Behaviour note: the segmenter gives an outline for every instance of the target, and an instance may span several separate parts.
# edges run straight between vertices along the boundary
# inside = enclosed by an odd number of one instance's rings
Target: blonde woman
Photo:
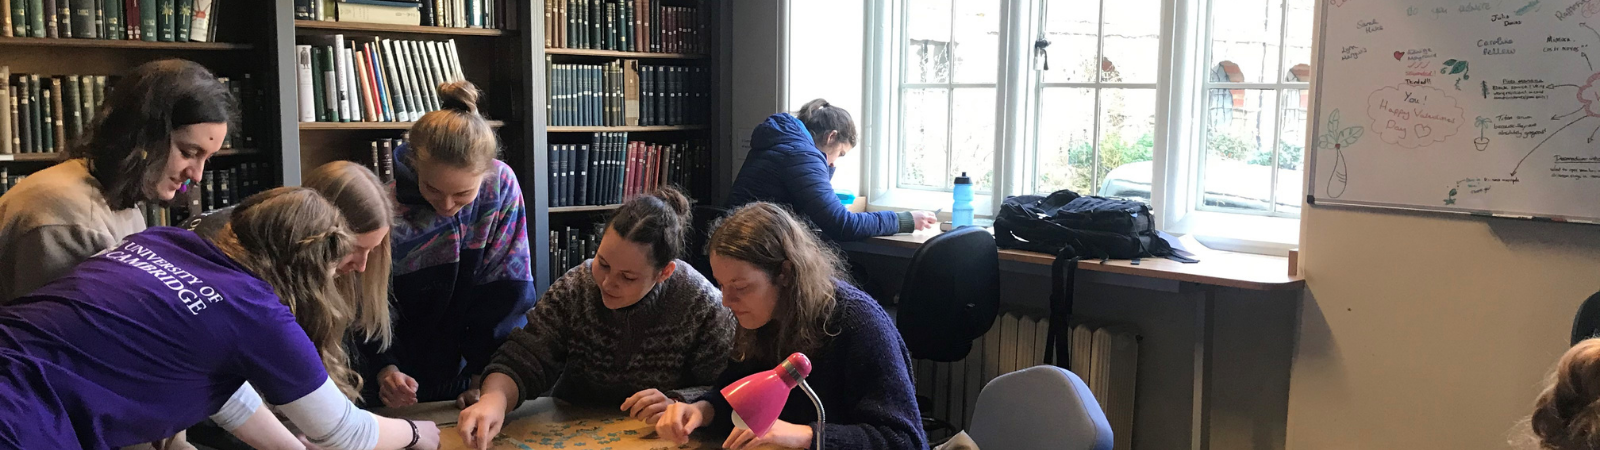
[[[343,342],[358,311],[383,307],[339,295],[331,280],[356,240],[336,208],[311,188],[278,188],[247,198],[232,214],[227,227],[210,240],[177,228],[158,227],[137,233],[77,266],[69,273],[0,310],[0,391],[9,393],[0,405],[0,448],[108,448],[157,440],[208,417],[256,448],[292,448],[301,444],[267,410],[261,401],[275,405],[319,447],[331,449],[432,449],[438,446],[438,430],[432,423],[380,418],[356,409],[347,394],[359,389],[360,380],[349,377]]]

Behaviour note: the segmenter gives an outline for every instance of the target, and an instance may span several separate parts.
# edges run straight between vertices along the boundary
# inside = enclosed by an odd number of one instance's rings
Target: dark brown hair
[[[113,86],[82,137],[69,148],[65,158],[87,158],[91,174],[99,183],[109,206],[114,210],[130,208],[141,202],[157,198],[154,187],[160,179],[171,152],[171,133],[182,126],[204,123],[231,123],[237,115],[237,103],[225,86],[206,68],[196,63],[180,59],[162,59],[140,65]]]
[[[828,321],[836,307],[836,285],[845,279],[840,256],[830,247],[824,244],[786,208],[772,203],[753,202],[734,211],[715,226],[708,245],[711,253],[746,262],[765,272],[778,287],[779,297],[770,322],[758,330],[737,329],[732,357],[739,361],[751,361],[763,365],[776,363],[790,353],[816,351],[828,336],[836,335],[837,331],[828,331]]]
[[[826,139],[830,132],[837,132],[836,141],[845,142],[852,146],[856,145],[857,139],[857,129],[849,112],[844,109],[830,104],[824,99],[819,98],[806,103],[801,107],[796,116],[806,127],[813,137],[814,143],[819,148],[827,144]]]
[[[451,167],[482,173],[488,170],[498,151],[498,141],[494,131],[478,111],[477,104],[480,93],[473,84],[464,80],[441,84],[437,87],[442,109],[427,113],[410,128],[408,143],[413,150],[410,154],[408,164],[416,164],[420,162],[445,164]]]
[[[666,264],[680,257],[684,252],[686,231],[692,222],[689,200],[675,187],[665,186],[655,190],[652,194],[634,197],[621,206],[607,225],[620,236],[626,240],[648,246],[652,267],[658,270],[664,268]]]
[[[1541,448],[1552,450],[1591,450],[1600,449],[1600,339],[1592,338],[1580,342],[1565,353],[1560,360],[1546,387],[1536,401],[1535,408],[1530,420],[1532,430],[1539,440]]]

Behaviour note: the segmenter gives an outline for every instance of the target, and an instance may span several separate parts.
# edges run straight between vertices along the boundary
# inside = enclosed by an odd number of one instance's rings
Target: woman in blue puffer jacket
[[[848,111],[829,104],[825,99],[817,99],[804,104],[796,115],[781,113],[772,115],[756,128],[751,137],[751,149],[736,179],[726,205],[730,210],[758,200],[785,205],[797,214],[810,220],[829,240],[843,242],[926,229],[937,225],[936,215],[925,211],[903,212],[881,211],[857,213],[849,212],[836,196],[831,183],[835,162],[855,147],[858,132]]]

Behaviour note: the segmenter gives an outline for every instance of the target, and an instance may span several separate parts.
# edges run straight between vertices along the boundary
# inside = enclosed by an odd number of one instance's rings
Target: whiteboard
[[[1472,1],[1320,0],[1318,56],[1309,162],[1308,203],[1385,207],[1588,222],[1600,220],[1600,108],[1600,0],[1492,0]]]

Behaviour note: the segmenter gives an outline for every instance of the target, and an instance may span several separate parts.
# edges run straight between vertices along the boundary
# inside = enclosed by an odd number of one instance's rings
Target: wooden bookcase
[[[296,20],[293,0],[222,0],[216,43],[163,43],[76,39],[0,38],[0,65],[8,65],[14,73],[116,75],[152,59],[180,57],[204,64],[220,76],[239,77],[249,73],[259,92],[261,115],[248,118],[257,146],[221,152],[213,161],[244,160],[270,163],[275,177],[268,185],[298,185],[304,173],[323,163],[343,159],[360,160],[370,153],[370,141],[403,136],[410,122],[299,122],[295,45],[338,33],[357,40],[374,37],[414,40],[456,40],[464,74],[483,91],[480,110],[498,131],[506,162],[516,170],[527,207],[527,224],[537,286],[542,290],[550,285],[549,231],[577,221],[603,220],[616,206],[550,208],[548,145],[552,138],[572,142],[589,133],[627,131],[632,139],[705,139],[711,147],[710,171],[695,176],[708,178],[712,188],[695,201],[716,204],[720,199],[711,197],[727,190],[727,149],[720,148],[720,123],[725,122],[724,65],[720,28],[725,0],[664,0],[665,5],[708,7],[706,30],[712,51],[707,54],[646,53],[544,48],[544,2],[536,0],[496,0],[506,26],[490,29],[411,26]],[[635,127],[551,127],[547,126],[545,63],[547,54],[555,62],[605,62],[618,59],[636,59],[642,62],[706,67],[711,79],[710,111],[694,125]],[[43,168],[57,160],[57,154],[0,156],[0,163],[16,175]]]

